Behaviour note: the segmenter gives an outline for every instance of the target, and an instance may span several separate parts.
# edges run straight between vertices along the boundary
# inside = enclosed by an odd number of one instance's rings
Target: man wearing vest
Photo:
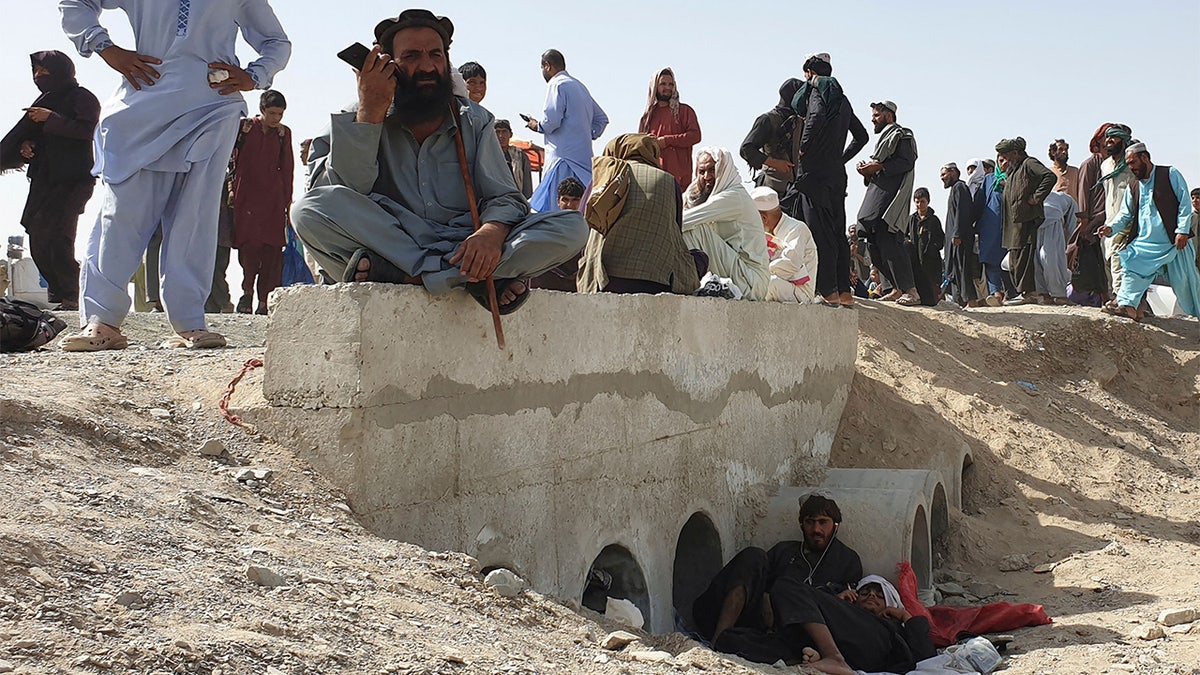
[[[1135,143],[1126,149],[1125,159],[1137,182],[1128,189],[1122,206],[1114,218],[1097,230],[1100,235],[1110,238],[1124,233],[1125,246],[1118,252],[1125,273],[1117,293],[1117,308],[1105,308],[1107,312],[1139,321],[1142,317],[1136,310],[1143,295],[1157,275],[1164,272],[1183,312],[1192,316],[1200,316],[1200,276],[1194,264],[1196,256],[1192,227],[1192,208],[1185,180],[1177,169],[1167,166],[1155,166],[1144,143]]]

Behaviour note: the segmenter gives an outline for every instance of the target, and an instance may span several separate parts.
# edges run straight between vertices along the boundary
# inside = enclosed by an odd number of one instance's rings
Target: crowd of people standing
[[[753,170],[754,191],[747,189],[728,148],[705,144],[696,110],[682,102],[672,68],[654,71],[637,131],[617,136],[597,158],[591,145],[608,129],[609,117],[553,48],[540,57],[547,93],[542,113],[522,116],[528,129],[543,136],[548,153],[535,189],[528,154],[511,145],[513,126],[485,109],[487,73],[479,62],[450,67],[451,21],[411,9],[376,26],[376,43],[356,70],[358,105],[333,115],[329,132],[303,143],[309,190],[292,203],[292,133],[282,122],[287,100],[269,84],[290,57],[291,44],[266,0],[226,5],[127,1],[137,48],[126,50],[111,42],[95,2],[62,0],[63,28],[82,56],[97,54],[126,80],[102,113],[97,99],[75,81],[72,60],[60,51],[32,54],[33,77],[42,93],[0,147],[3,169],[27,167],[31,185],[23,219],[35,258],[60,309],[79,309],[82,331],[62,342],[67,350],[90,351],[125,347],[119,324],[130,307],[127,283],[144,261],[161,283],[161,301],[181,347],[222,347],[225,338],[206,329],[204,311],[266,312],[269,292],[282,283],[283,254],[295,229],[326,281],[417,283],[436,293],[462,287],[487,306],[479,283],[495,276],[502,312],[516,311],[531,288],[627,293],[666,292],[854,307],[856,295],[911,306],[949,301],[963,307],[1032,304],[1090,304],[1139,321],[1146,313],[1145,293],[1151,284],[1170,285],[1182,312],[1200,316],[1200,263],[1195,260],[1193,200],[1178,169],[1157,164],[1125,124],[1104,124],[1094,135],[1083,167],[1070,166],[1067,142],[1051,142],[1048,166],[1028,154],[1024,138],[1001,139],[992,159],[944,163],[939,174],[948,197],[943,222],[930,205],[930,191],[913,183],[919,148],[914,131],[900,124],[898,103],[883,99],[869,105],[875,148],[853,167],[867,190],[854,220],[846,219],[847,167],[871,140],[841,87],[828,54],[812,54],[780,88],[780,103],[754,120],[738,152]],[[72,255],[76,221],[96,185],[97,175],[103,203],[81,272]],[[223,280],[233,248],[244,273],[241,296],[235,307]],[[237,65],[233,47],[239,28],[260,56],[243,69]],[[458,176],[437,170],[456,163],[469,178],[479,213],[473,216]],[[247,118],[239,92],[262,89],[258,116]],[[170,86],[157,86],[164,72],[179,73]]]

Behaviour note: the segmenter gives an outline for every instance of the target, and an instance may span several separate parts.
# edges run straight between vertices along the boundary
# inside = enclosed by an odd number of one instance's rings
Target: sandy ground
[[[203,353],[157,349],[168,332],[161,315],[134,315],[125,327],[134,345],[124,352],[70,355],[55,350],[1,356],[0,413],[0,651],[0,670],[24,673],[550,673],[785,672],[719,657],[678,635],[648,636],[617,652],[597,644],[614,627],[598,615],[528,592],[506,599],[483,584],[474,559],[377,538],[358,525],[337,491],[284,447],[225,422],[215,406],[225,386],[249,359],[262,356],[265,317],[215,316],[215,328],[231,337],[231,348]],[[1200,323],[1163,319],[1141,326],[1101,318],[1092,310],[1000,310],[904,309],[867,303],[860,307],[859,369],[832,458],[836,466],[923,467],[929,448],[969,443],[975,459],[964,487],[964,514],[952,516],[952,543],[940,574],[988,586],[1002,599],[1044,603],[1055,624],[1017,631],[1007,673],[1200,673],[1200,622],[1167,629],[1166,637],[1147,641],[1130,635],[1164,609],[1200,607],[1200,479]],[[260,370],[249,373],[232,399],[236,408],[262,399]],[[1028,570],[999,572],[1001,557],[1026,554]],[[198,448],[208,439],[221,441],[225,454],[206,456]]]

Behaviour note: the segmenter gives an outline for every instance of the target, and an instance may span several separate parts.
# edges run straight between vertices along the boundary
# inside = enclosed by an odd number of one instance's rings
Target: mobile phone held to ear
[[[353,44],[337,53],[337,57],[357,70],[362,68],[370,52],[369,48],[357,42]]]

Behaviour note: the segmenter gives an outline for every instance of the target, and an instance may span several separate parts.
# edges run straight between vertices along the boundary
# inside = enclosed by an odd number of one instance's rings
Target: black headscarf
[[[796,93],[803,85],[804,81],[797,78],[790,78],[781,85],[779,90],[780,100],[776,107],[786,118],[792,114],[792,101]]]
[[[93,160],[91,140],[60,137],[44,134],[44,123],[33,122],[25,113],[0,143],[0,170],[18,169],[30,163],[29,176],[31,180],[40,176],[55,181],[81,179],[89,176]],[[46,108],[69,119],[76,119],[76,105],[81,93],[91,94],[80,87],[75,77],[76,71],[72,61],[64,52],[49,50],[30,54],[31,72],[39,65],[49,72],[32,78],[41,93],[29,107]],[[20,155],[20,147],[26,140],[35,142],[38,148],[34,160],[30,162]]]

